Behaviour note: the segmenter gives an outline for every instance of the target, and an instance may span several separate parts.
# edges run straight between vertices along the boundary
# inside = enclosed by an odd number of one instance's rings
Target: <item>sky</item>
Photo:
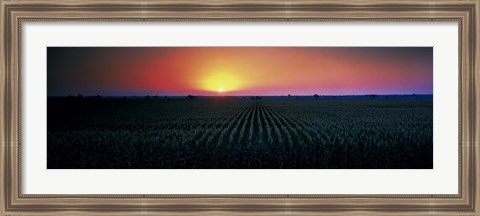
[[[145,95],[174,96],[196,95],[215,96],[219,95],[232,96],[246,96],[255,95],[264,96],[287,95],[338,95],[393,94],[433,94],[433,47],[427,47],[47,47],[47,96],[85,95],[122,96]]]

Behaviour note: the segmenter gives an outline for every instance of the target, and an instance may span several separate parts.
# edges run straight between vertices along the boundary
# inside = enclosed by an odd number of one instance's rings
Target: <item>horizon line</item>
[[[433,96],[433,93],[428,94],[418,93],[412,93],[410,94],[355,94],[323,95],[315,94],[303,95],[295,95],[291,94],[283,95],[228,95],[224,94],[212,95],[196,95],[192,94],[172,95],[156,95],[152,94],[134,95],[103,95],[99,94],[93,95],[74,94],[64,95],[47,95],[47,97],[67,97],[71,96],[76,97],[80,96],[87,97],[95,97],[99,96],[106,97],[144,97],[148,96],[153,97],[157,96],[158,97],[186,97],[190,96],[201,97],[290,97],[300,96],[305,97],[313,97],[317,95],[320,97],[330,96],[373,96],[371,95],[380,96],[411,96],[415,95],[420,96],[418,95],[425,96]]]

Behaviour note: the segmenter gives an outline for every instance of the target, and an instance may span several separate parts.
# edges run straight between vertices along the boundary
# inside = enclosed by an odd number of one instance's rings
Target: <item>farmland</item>
[[[282,97],[257,99],[245,98],[209,97],[192,99],[180,98],[76,98],[54,97],[47,100],[47,165],[48,169],[65,168],[99,169],[116,168],[129,169],[133,168],[156,169],[310,169],[431,169],[433,165],[433,108],[432,100],[397,99],[299,99]]]

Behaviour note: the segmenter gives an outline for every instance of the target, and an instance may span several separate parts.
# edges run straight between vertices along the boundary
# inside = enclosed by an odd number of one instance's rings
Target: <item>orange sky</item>
[[[95,95],[99,94],[104,95],[220,95],[310,95],[314,94],[325,95],[392,94],[433,94],[433,48],[415,47],[356,48],[352,47],[343,48],[335,47],[328,48],[314,47],[195,47],[175,48],[82,48],[74,47],[64,48],[50,47],[47,51],[47,80],[49,96],[74,94]]]

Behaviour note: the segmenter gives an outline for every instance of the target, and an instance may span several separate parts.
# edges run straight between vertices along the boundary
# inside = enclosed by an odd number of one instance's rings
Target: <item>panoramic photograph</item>
[[[47,169],[433,169],[433,47],[47,47]]]

